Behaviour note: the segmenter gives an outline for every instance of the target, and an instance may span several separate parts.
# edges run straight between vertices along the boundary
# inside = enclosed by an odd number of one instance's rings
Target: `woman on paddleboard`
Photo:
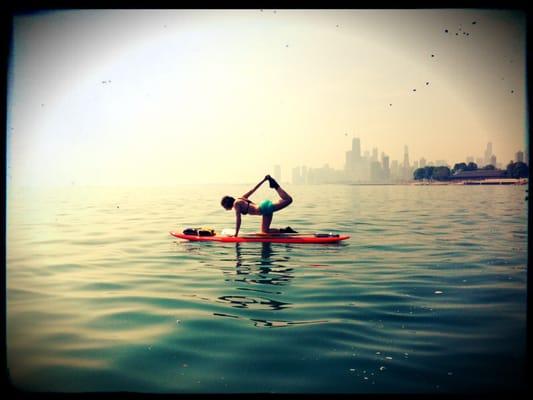
[[[297,233],[289,227],[282,229],[271,229],[270,225],[272,221],[273,213],[282,209],[291,204],[293,200],[291,196],[283,190],[275,180],[269,175],[268,175],[251,190],[238,199],[228,196],[224,196],[221,201],[221,205],[227,210],[235,209],[236,215],[236,225],[235,236],[237,238],[241,224],[241,215],[262,215],[261,233]],[[276,204],[269,200],[264,200],[257,205],[248,198],[268,179],[270,187],[276,190],[281,199]]]

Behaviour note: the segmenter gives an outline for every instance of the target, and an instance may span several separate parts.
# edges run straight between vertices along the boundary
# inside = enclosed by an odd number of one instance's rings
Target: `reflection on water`
[[[290,259],[288,256],[281,256],[278,250],[273,250],[271,243],[262,243],[260,258],[258,256],[256,248],[249,248],[245,249],[240,243],[236,243],[235,250],[235,279],[229,271],[224,271],[230,280],[250,284],[281,285],[287,284],[293,277],[293,269],[285,266],[284,264],[288,263]]]
[[[284,291],[273,291],[273,286],[287,286],[294,278],[294,269],[288,266],[290,258],[286,253],[291,250],[290,245],[278,245],[274,247],[271,243],[261,243],[260,253],[256,244],[248,246],[236,242],[235,247],[235,269],[222,269],[226,283],[235,290],[254,292],[249,295],[222,295],[217,298],[217,303],[224,303],[235,309],[246,310],[248,314],[239,316],[229,313],[216,312],[212,315],[219,317],[227,317],[237,319],[246,319],[253,322],[255,327],[283,327],[306,324],[328,322],[326,321],[294,321],[286,319],[261,318],[257,315],[250,315],[250,311],[260,311],[263,318],[263,311],[281,311],[290,309],[294,306],[291,302],[279,300],[279,297],[284,298]]]
[[[251,319],[255,322],[253,326],[260,327],[287,327],[293,325],[303,325],[312,324],[327,323],[327,320],[307,321],[282,321],[280,320],[276,321],[270,320]]]
[[[222,296],[217,299],[223,302],[229,302],[232,307],[241,308],[252,308],[261,309],[267,307],[273,310],[280,310],[288,307],[291,304],[287,303],[281,302],[270,299],[256,298],[245,296]]]
[[[223,270],[226,282],[235,283],[239,284],[236,290],[258,292],[262,295],[225,295],[218,297],[218,301],[226,303],[235,308],[240,308],[262,310],[266,309],[275,310],[280,310],[291,307],[291,303],[280,301],[270,298],[264,295],[283,295],[280,291],[272,291],[271,285],[286,285],[293,277],[293,270],[283,265],[289,261],[289,256],[279,256],[279,250],[273,250],[271,243],[261,243],[261,250],[259,255],[256,246],[245,248],[239,243],[235,243],[235,267],[234,271]],[[260,285],[270,285],[263,288]]]

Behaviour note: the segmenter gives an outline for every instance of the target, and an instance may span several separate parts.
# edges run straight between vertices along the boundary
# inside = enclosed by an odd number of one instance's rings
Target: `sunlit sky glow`
[[[25,186],[84,185],[171,185],[183,183],[236,183],[257,181],[280,163],[284,180],[290,179],[290,169],[297,166],[342,168],[353,137],[360,137],[363,152],[375,147],[389,155],[391,160],[403,160],[404,145],[409,146],[410,159],[446,160],[451,164],[465,160],[467,156],[481,157],[489,140],[499,161],[505,164],[526,147],[525,14],[516,11],[474,10],[190,10],[147,10],[55,11],[21,15],[14,17],[8,93],[8,184]]]

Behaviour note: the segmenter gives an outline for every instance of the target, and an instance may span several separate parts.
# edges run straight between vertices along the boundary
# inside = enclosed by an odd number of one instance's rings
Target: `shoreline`
[[[440,181],[417,181],[395,182],[327,182],[317,183],[295,184],[291,185],[296,186],[331,185],[363,186],[447,186],[452,185],[456,186],[485,185],[518,185],[516,186],[528,185],[528,178],[522,178],[518,179],[510,178],[505,178],[503,179],[470,180]]]
[[[528,185],[528,178],[502,178],[500,179],[469,180],[447,181],[421,182],[414,182],[410,185],[420,186],[429,185],[478,185]]]

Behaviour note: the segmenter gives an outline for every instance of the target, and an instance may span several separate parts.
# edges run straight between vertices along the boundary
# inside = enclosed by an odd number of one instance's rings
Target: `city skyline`
[[[498,164],[506,164],[510,161],[517,161],[517,154],[521,153],[522,161],[527,159],[527,149],[520,148],[513,152],[511,157],[508,159],[502,159],[493,149],[493,143],[489,141],[483,153],[483,157],[474,155],[466,155],[463,159],[449,160],[441,158],[437,158],[433,160],[426,159],[425,154],[415,157],[408,156],[414,161],[409,165],[414,165],[414,163],[424,159],[428,164],[432,163],[436,165],[445,165],[452,166],[456,163],[465,162],[476,162],[476,164],[485,165],[493,163],[492,162],[495,155]],[[370,145],[369,149],[372,148],[373,154],[379,152],[379,148]],[[408,144],[404,144],[404,157],[409,146]],[[364,157],[364,153],[369,151],[367,150],[364,151],[358,150],[362,157]],[[355,148],[361,149],[360,141]],[[385,154],[390,158],[387,153],[381,151],[381,155]],[[354,137],[351,140],[360,138]],[[377,158],[371,160],[375,161]],[[403,161],[405,163],[405,157]]]
[[[327,162],[321,167],[300,165],[291,168],[292,183],[343,182],[347,181],[358,182],[373,182],[401,181],[412,180],[414,171],[418,168],[422,168],[426,166],[446,166],[452,170],[454,164],[475,162],[479,168],[491,165],[498,169],[505,169],[509,162],[522,162],[529,163],[527,151],[518,150],[512,159],[504,162],[500,161],[494,153],[492,142],[488,142],[483,152],[483,157],[466,156],[465,159],[452,161],[444,160],[427,160],[423,155],[419,158],[410,160],[408,145],[404,145],[404,153],[403,160],[391,159],[385,152],[381,152],[381,158],[377,157],[379,149],[370,145],[372,155],[369,150],[362,150],[360,139],[353,136],[351,150],[346,151],[345,165],[343,169],[334,169]],[[275,168],[279,176],[281,176],[279,163]],[[308,176],[315,175],[311,180],[317,182],[308,182]]]

